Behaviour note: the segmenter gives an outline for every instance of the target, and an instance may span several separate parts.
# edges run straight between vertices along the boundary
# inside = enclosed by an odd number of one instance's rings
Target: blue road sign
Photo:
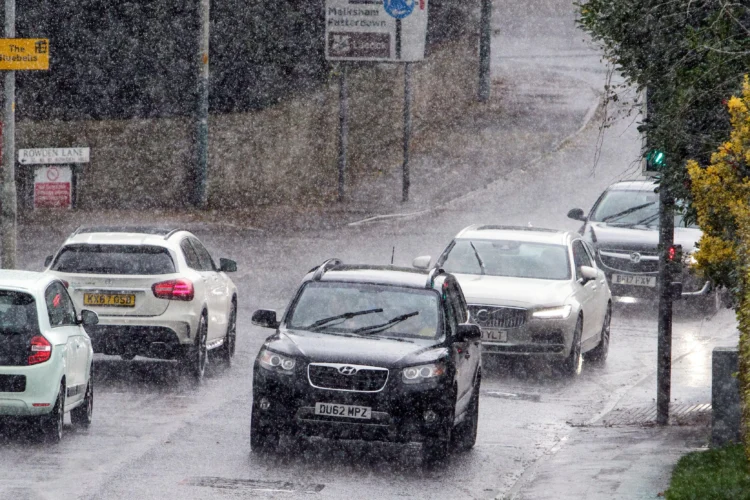
[[[384,8],[389,15],[397,19],[404,19],[412,13],[416,4],[416,0],[383,0]]]

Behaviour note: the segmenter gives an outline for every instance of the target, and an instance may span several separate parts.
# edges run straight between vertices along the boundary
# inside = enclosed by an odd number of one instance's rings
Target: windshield
[[[652,190],[609,190],[604,195],[589,219],[595,222],[606,222],[613,225],[632,226],[641,225],[659,227],[659,195]],[[675,227],[699,227],[693,224],[687,226],[683,216],[680,212],[683,204],[678,202],[674,221]]]
[[[441,330],[440,307],[438,294],[431,290],[423,290],[392,286],[352,283],[311,282],[306,284],[301,294],[288,315],[287,326],[294,329],[310,330],[328,333],[350,333],[369,336],[437,338]]]
[[[454,245],[446,256],[442,266],[446,272],[464,274],[485,274],[493,276],[499,276],[556,280],[570,279],[570,269],[567,246],[561,245],[503,240],[456,240]]]
[[[67,273],[102,274],[133,275],[149,275],[170,274],[175,272],[174,264],[168,251],[165,247],[138,245],[70,245],[62,249],[51,270]]]

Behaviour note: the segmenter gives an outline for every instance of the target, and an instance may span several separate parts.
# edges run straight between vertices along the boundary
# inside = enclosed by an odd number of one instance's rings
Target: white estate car
[[[99,314],[99,325],[88,330],[95,352],[120,356],[124,359],[131,359],[137,355],[155,358],[180,360],[197,382],[204,376],[208,351],[216,350],[228,366],[234,354],[236,335],[237,289],[226,273],[236,271],[236,262],[222,258],[218,267],[201,242],[191,233],[183,230],[125,226],[79,228],[65,242],[55,255],[47,258],[48,272],[65,281],[76,306],[90,308]]]
[[[456,276],[464,293],[473,319],[482,328],[483,354],[530,355],[545,355],[556,359],[565,373],[572,375],[579,374],[582,358],[602,364],[606,359],[609,347],[611,311],[611,295],[604,273],[596,267],[591,248],[578,234],[539,228],[484,225],[473,225],[462,230],[447,247],[435,265]],[[414,267],[429,268],[430,256],[415,258]]]
[[[41,437],[55,443],[62,438],[64,412],[70,412],[73,425],[85,427],[91,423],[93,409],[92,348],[90,340],[82,325],[94,326],[98,318],[92,311],[82,310],[79,318],[63,283],[53,276],[27,271],[0,271],[0,417],[30,417],[37,420]]]

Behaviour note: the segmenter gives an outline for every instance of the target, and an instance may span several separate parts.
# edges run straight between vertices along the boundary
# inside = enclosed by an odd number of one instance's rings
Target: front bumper
[[[319,389],[311,386],[303,370],[299,369],[295,375],[276,374],[256,365],[254,372],[252,415],[252,425],[262,428],[273,428],[277,433],[343,439],[396,442],[421,442],[426,439],[446,437],[447,415],[451,415],[456,401],[449,396],[453,393],[437,383],[421,389],[403,384],[398,376],[391,376],[381,392],[369,393]],[[371,407],[372,418],[368,420],[315,415],[315,406],[317,402]],[[427,410],[433,411],[437,418],[431,422],[425,421],[424,415]],[[265,403],[266,409],[261,409],[261,401]]]
[[[575,312],[571,312],[570,316],[565,319],[531,319],[531,311],[528,312],[529,318],[522,326],[516,328],[500,329],[507,332],[507,342],[482,341],[482,354],[525,355],[563,357],[568,356],[572,344],[577,318]]]

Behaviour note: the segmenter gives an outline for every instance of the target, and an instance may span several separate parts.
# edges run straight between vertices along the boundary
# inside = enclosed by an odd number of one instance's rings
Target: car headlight
[[[281,355],[277,353],[264,349],[260,354],[259,359],[261,366],[269,370],[286,374],[292,374],[296,364],[296,360],[293,358]]]
[[[432,380],[445,374],[446,372],[445,365],[442,363],[433,363],[404,368],[402,372],[402,379],[405,384],[416,384]]]
[[[564,306],[542,309],[533,312],[532,317],[538,319],[566,319],[570,316],[572,309],[572,305],[564,305]]]

